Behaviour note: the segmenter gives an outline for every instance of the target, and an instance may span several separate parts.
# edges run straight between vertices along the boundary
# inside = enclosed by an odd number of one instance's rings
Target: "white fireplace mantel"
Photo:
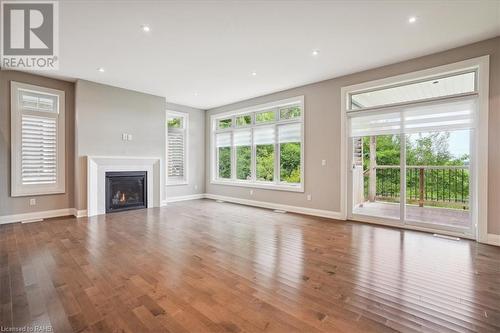
[[[154,157],[142,157],[100,156],[87,156],[87,212],[88,216],[92,216],[105,214],[105,176],[106,172],[129,171],[143,171],[147,172],[147,202],[148,208],[153,207],[159,207],[161,202],[161,187],[160,158]]]

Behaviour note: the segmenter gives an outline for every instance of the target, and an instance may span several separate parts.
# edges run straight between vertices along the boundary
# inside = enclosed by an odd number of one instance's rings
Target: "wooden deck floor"
[[[500,248],[479,244],[469,240],[454,241],[432,237],[428,234],[356,223],[335,221],[205,200],[174,203],[165,208],[133,211],[105,215],[93,218],[60,218],[37,223],[0,225],[0,327],[50,327],[56,332],[308,332],[498,332],[500,328]]]
[[[436,225],[439,229],[439,225],[449,226],[467,229],[470,227],[470,212],[467,210],[453,209],[437,207],[421,207],[414,205],[406,205],[406,216],[408,220],[420,222],[425,222]],[[353,211],[354,213],[372,216],[385,217],[399,219],[400,215],[400,207],[399,203],[390,203],[379,201],[374,202],[365,202],[362,207],[356,207]]]

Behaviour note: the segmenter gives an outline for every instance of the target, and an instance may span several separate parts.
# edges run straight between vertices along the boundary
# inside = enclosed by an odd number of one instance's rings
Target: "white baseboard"
[[[10,215],[0,216],[0,224],[12,223],[33,220],[35,220],[51,218],[65,216],[70,216],[74,215],[74,208],[66,208],[64,209],[60,209],[44,211],[26,213]]]
[[[206,197],[206,194],[202,193],[203,194],[197,194],[181,196],[171,197],[167,197],[165,204],[166,206],[166,203],[178,202],[180,201],[195,200],[202,199]]]
[[[87,217],[87,210],[78,210],[75,208],[73,208],[73,214],[71,214],[78,218],[83,217]]]
[[[499,246],[500,246],[500,235],[492,234],[488,234],[486,243],[490,245]]]
[[[346,218],[340,212],[334,211],[322,210],[310,208],[293,206],[259,201],[230,197],[211,194],[205,194],[205,198],[216,200],[218,200],[252,206],[271,209],[276,210],[281,210],[289,212],[298,213],[308,215],[328,218],[340,220],[345,220]]]

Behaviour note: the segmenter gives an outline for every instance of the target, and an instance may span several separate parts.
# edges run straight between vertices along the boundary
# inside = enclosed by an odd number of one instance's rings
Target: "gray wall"
[[[188,185],[173,185],[167,186],[167,199],[176,198],[174,197],[206,193],[205,192],[205,111],[167,102],[166,106],[166,110],[182,112],[189,114],[188,137]]]
[[[0,216],[68,208],[73,208],[74,198],[74,83],[44,77],[16,71],[7,71],[1,70],[0,73]],[[10,185],[11,174],[10,173],[11,140],[10,91],[10,81],[15,81],[42,86],[65,91],[65,113],[66,131],[65,135],[66,143],[66,190],[64,194],[47,195],[24,197],[10,197],[11,190]],[[36,198],[37,202],[37,206],[29,206],[29,198]]]
[[[489,146],[488,233],[500,234],[500,171],[500,114],[500,37],[438,53],[317,83],[255,98],[210,110],[207,111],[206,138],[206,192],[212,194],[320,209],[340,212],[340,123],[341,119],[340,98],[341,87],[434,67],[488,54],[490,55],[490,93],[489,128]],[[249,188],[210,184],[210,160],[209,147],[210,139],[209,116],[218,113],[300,95],[305,95],[305,193],[296,193],[270,190],[254,189],[254,196],[249,196]],[[321,166],[321,159],[327,159],[327,167]],[[306,201],[306,194],[312,194],[312,201]]]
[[[82,80],[77,80],[75,90],[75,99],[76,143],[75,156],[76,160],[75,177],[76,190],[75,195],[75,203],[77,210],[86,209],[87,202],[86,155],[115,156],[161,157],[161,184],[165,184],[165,130],[166,118],[164,97],[155,96]],[[133,141],[122,141],[122,133],[128,133],[133,135]],[[161,199],[165,200],[165,187],[162,186]]]

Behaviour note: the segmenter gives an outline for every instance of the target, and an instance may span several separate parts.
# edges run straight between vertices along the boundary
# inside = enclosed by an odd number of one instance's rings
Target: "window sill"
[[[29,190],[23,189],[12,189],[11,192],[11,197],[19,197],[36,196],[53,195],[62,194],[66,194],[66,192],[64,188],[60,189],[55,189],[51,190],[43,189],[27,189]]]
[[[226,180],[213,180],[209,183],[216,185],[223,185],[240,187],[257,188],[263,189],[274,190],[294,192],[304,192],[303,184],[299,185],[291,185],[279,184],[260,182],[249,182],[229,180],[225,181]]]
[[[169,182],[165,185],[168,186],[179,186],[188,185],[188,182],[186,181],[180,181],[176,182]]]

